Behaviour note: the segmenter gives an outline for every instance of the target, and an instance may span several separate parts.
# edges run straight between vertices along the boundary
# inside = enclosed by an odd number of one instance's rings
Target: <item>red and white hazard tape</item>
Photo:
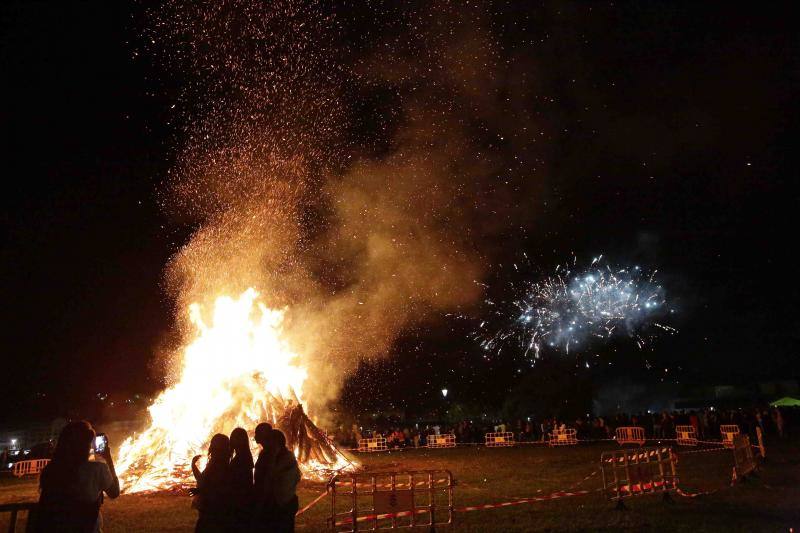
[[[571,497],[587,495],[595,491],[583,490],[577,491],[558,491],[545,496],[540,496],[499,503],[453,508],[453,512],[467,512],[501,508]],[[675,489],[677,494],[683,497],[693,498],[714,493],[718,490],[689,493],[667,481],[653,481],[655,482],[633,485],[632,492],[627,485],[619,488],[621,492],[642,493],[654,489],[663,487]],[[416,514],[429,514],[430,509],[418,509],[413,511],[403,511],[395,513],[389,513],[360,516],[356,518],[357,522],[406,517]],[[339,526],[352,523],[353,519],[345,519],[335,523]],[[591,478],[593,474],[584,479]]]
[[[494,509],[534,503],[539,502],[586,495],[597,491],[583,490],[556,491],[548,495],[518,499],[511,501],[498,503],[459,507],[452,510],[455,512],[467,512]],[[714,493],[718,490],[690,493],[686,492],[672,482],[665,480],[621,486],[615,489],[620,493],[641,494],[654,491],[661,488],[668,490],[674,489],[679,496],[693,498]],[[429,513],[430,509],[424,508],[411,511],[402,511],[395,513],[389,513],[366,515],[357,517],[355,522],[361,522],[405,517]],[[317,498],[297,513],[299,515],[315,504],[327,494],[323,493]],[[351,524],[354,520],[349,517],[336,522],[336,526]],[[573,486],[574,487],[596,475],[598,471],[594,471]],[[605,489],[596,489],[600,491]]]
[[[325,497],[329,493],[326,491],[320,494],[320,495],[307,505],[301,509],[296,513],[296,516],[299,516],[307,511],[312,507],[315,505]]]
[[[579,496],[588,494],[593,491],[583,490],[577,491],[558,491],[545,496],[541,496],[522,499],[514,501],[495,504],[487,504],[475,506],[468,506],[454,509],[457,512],[464,512],[513,506],[518,505],[552,500],[569,497]]]
[[[709,495],[719,491],[719,489],[708,491],[704,491],[693,493],[688,493],[677,487],[676,493],[682,497],[693,498],[705,495]]]
[[[731,448],[719,447],[714,448],[710,448],[693,450],[683,450],[676,452],[680,456],[688,454],[704,453],[718,451],[722,450],[725,451],[729,451]]]
[[[421,449],[439,449],[437,448],[429,448],[425,446],[416,447],[408,446],[406,447],[399,447],[380,449],[350,448],[343,449],[344,451],[355,452],[394,452],[407,451]],[[617,442],[617,438],[599,438],[595,439],[577,439],[577,443],[602,442]],[[477,442],[457,442],[455,447],[486,447],[485,443]],[[515,441],[513,445],[547,445],[548,441],[535,440],[537,441]],[[659,443],[664,442],[675,442],[680,439],[675,438],[647,438],[646,441]],[[705,444],[722,445],[725,441],[716,441],[696,440],[694,444]],[[753,444],[753,447],[759,447]]]
[[[359,522],[405,517],[410,516],[413,514],[425,514],[430,512],[429,509],[418,509],[414,511],[403,511],[395,513],[374,514],[372,515],[358,516],[354,521]],[[353,523],[352,517],[335,522],[335,526],[339,526]]]
[[[697,443],[704,444],[722,445],[726,442],[722,441],[713,441],[701,440],[697,440]]]
[[[594,470],[588,475],[579,481],[570,486],[567,490],[571,490],[577,487],[583,483],[587,481],[593,477],[598,474],[599,470]]]
[[[557,499],[585,495],[592,491],[582,490],[571,492],[555,492],[548,495],[521,499],[509,502],[471,506],[467,506],[453,509],[454,512],[466,512],[507,507]],[[415,514],[425,514],[431,511],[428,509],[417,509],[413,511],[403,511],[395,513],[375,514],[356,517],[356,522],[360,522],[405,517]],[[336,521],[336,526],[349,524],[353,522],[352,517],[341,521]]]

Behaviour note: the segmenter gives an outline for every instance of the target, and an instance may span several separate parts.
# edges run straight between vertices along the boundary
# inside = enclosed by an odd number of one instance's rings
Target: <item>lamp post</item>
[[[449,414],[449,409],[447,408],[446,397],[447,399],[448,389],[444,387],[441,391],[443,399],[444,409],[445,407],[445,418],[447,418]]]

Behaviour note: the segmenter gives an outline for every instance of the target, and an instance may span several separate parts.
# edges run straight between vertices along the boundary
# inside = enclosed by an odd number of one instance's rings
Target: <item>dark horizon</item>
[[[657,270],[670,302],[676,306],[677,335],[664,337],[644,353],[622,341],[594,347],[591,355],[615,364],[584,372],[595,383],[626,375],[643,382],[658,382],[663,376],[641,364],[645,355],[657,370],[667,368],[683,383],[710,384],[739,383],[799,377],[800,317],[793,311],[800,292],[793,278],[792,226],[798,202],[793,150],[797,137],[798,44],[788,2],[757,10],[725,4],[673,5],[550,3],[512,7],[488,3],[497,43],[511,62],[531,58],[532,93],[530,108],[540,129],[540,170],[530,172],[530,217],[517,218],[492,239],[477,239],[473,246],[486,261],[485,279],[491,296],[519,277],[507,267],[526,252],[538,271],[548,271],[574,254],[584,262],[600,254],[620,265],[638,262]],[[6,184],[2,210],[3,378],[7,418],[46,416],[85,409],[95,393],[151,394],[163,388],[158,356],[174,342],[173,304],[163,285],[164,266],[195,228],[165,212],[159,202],[174,153],[175,117],[170,111],[175,93],[151,58],[141,52],[141,7],[138,2],[12,2],[2,6],[3,138]],[[344,390],[374,395],[376,408],[427,402],[442,386],[493,390],[486,401],[518,380],[519,355],[484,360],[465,320],[442,315],[402,334],[387,359],[362,367]],[[386,22],[372,20],[354,2],[332,7],[344,25],[343,38],[365,47]],[[354,138],[373,133],[368,114],[391,108],[393,99],[379,95],[369,108]]]

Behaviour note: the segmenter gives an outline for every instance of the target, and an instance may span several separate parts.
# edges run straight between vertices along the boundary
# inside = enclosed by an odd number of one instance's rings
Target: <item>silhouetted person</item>
[[[101,456],[105,461],[88,460],[96,434],[88,421],[73,421],[63,426],[52,459],[42,472],[40,479],[40,496],[38,510],[33,514],[31,531],[44,532],[94,533],[102,531],[102,517],[100,513],[104,493],[113,499],[120,494],[119,482],[115,472],[111,455],[110,446],[107,445]]]
[[[232,519],[231,526],[234,531],[242,531],[249,527],[251,520],[253,501],[253,474],[254,464],[247,432],[242,428],[235,428],[230,435],[230,442],[234,455],[230,462],[231,500]]]
[[[230,470],[231,446],[229,438],[222,434],[216,434],[212,437],[209,448],[208,463],[202,473],[196,465],[201,456],[197,455],[192,460],[192,468],[197,484],[197,508],[199,514],[195,529],[197,533],[225,532],[230,529],[231,507],[231,477]]]
[[[273,441],[272,432],[272,426],[268,423],[259,423],[255,429],[255,442],[262,447],[254,466],[254,491],[253,520],[253,531],[273,531],[275,504],[271,481],[271,469],[278,451],[274,444],[269,444]]]
[[[295,522],[295,517],[299,507],[299,503],[296,493],[297,486],[301,478],[301,474],[294,453],[286,447],[286,437],[280,430],[272,430],[270,445],[276,447],[275,460],[271,470],[271,476],[274,506],[274,532],[279,533],[294,532]]]

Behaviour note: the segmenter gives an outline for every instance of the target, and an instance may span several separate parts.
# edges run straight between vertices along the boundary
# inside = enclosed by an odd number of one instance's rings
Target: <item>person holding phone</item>
[[[113,499],[120,495],[119,481],[114,468],[110,447],[105,436],[101,435],[103,443],[102,451],[96,450],[94,461],[89,459],[97,437],[89,421],[82,420],[68,423],[60,433],[52,459],[41,472],[39,506],[33,514],[31,531],[38,532],[60,531],[78,533],[100,533],[102,529],[102,516],[100,512],[104,493]]]
[[[223,434],[215,434],[209,443],[208,460],[205,468],[202,472],[197,464],[201,457],[199,454],[192,459],[191,467],[197,483],[197,487],[192,493],[197,496],[196,505],[198,512],[198,518],[195,528],[195,533],[214,533],[230,531],[231,521],[231,486],[230,463],[232,452],[229,438]]]

